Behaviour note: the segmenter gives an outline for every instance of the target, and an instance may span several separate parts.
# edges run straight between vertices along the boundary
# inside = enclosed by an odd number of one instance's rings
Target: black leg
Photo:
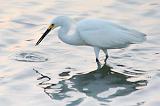
[[[101,64],[99,60],[99,59],[96,58],[96,62],[99,70],[101,68]]]
[[[106,65],[107,60],[109,56],[107,54],[106,57],[104,61]]]
[[[101,63],[98,61],[100,60],[96,58],[96,62],[99,63]]]

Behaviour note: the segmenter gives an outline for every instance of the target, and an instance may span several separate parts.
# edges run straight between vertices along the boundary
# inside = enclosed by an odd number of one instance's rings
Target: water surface
[[[40,0],[36,1],[32,0],[26,0],[20,1],[16,0],[4,1],[0,0],[3,5],[0,6],[0,54],[0,106],[51,106],[55,105],[64,106],[140,106],[159,106],[160,102],[160,66],[160,41],[160,20],[160,5],[159,0],[81,0],[48,0],[44,1]],[[108,64],[101,69],[97,70],[94,53],[92,47],[76,47],[65,44],[57,38],[57,31],[52,31],[39,46],[34,46],[36,42],[52,19],[53,18],[60,15],[68,15],[76,21],[90,17],[107,19],[131,28],[138,30],[147,34],[147,41],[141,44],[135,44],[124,49],[114,50],[109,50],[109,55]],[[99,60],[103,63],[104,56],[102,52]]]

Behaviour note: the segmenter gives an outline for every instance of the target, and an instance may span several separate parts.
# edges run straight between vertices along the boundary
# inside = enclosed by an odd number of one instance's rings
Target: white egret
[[[92,46],[94,49],[97,64],[100,64],[99,59],[99,53],[102,49],[106,56],[105,60],[105,64],[108,57],[107,49],[115,49],[124,48],[128,46],[130,44],[140,43],[144,41],[145,41],[146,38],[144,33],[139,32],[135,30],[125,28],[121,26],[108,21],[103,19],[84,19],[80,21],[75,24],[76,26],[74,33],[70,35],[69,32],[71,28],[72,22],[70,18],[66,16],[59,16],[54,19],[53,20],[51,24],[45,32],[41,37],[36,44],[37,45],[41,42],[46,35],[53,29],[57,27],[61,27],[60,28],[58,31],[58,37],[65,43],[72,45],[81,46],[79,45]]]

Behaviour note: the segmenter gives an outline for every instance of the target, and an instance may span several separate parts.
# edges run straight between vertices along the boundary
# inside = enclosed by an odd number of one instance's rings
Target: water
[[[0,13],[0,72],[0,106],[58,106],[117,106],[160,106],[160,61],[160,54],[160,20],[160,5],[159,0],[81,0],[48,0],[44,1],[40,0],[36,1],[32,0],[26,0],[20,1],[16,0],[4,1],[1,0]],[[94,54],[92,48],[88,47],[76,47],[65,44],[57,38],[57,31],[52,31],[39,46],[35,47],[34,45],[52,19],[59,15],[66,15],[71,17],[77,21],[84,18],[89,17],[104,18],[127,26],[141,31],[147,34],[147,41],[141,44],[136,44],[124,49],[116,50],[109,50],[109,54],[108,65],[99,70],[96,70],[96,66]],[[103,63],[104,56],[102,52],[100,59]]]

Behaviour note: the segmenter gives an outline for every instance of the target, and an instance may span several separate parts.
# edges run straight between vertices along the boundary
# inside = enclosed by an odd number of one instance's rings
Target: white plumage
[[[113,23],[109,22],[105,20],[99,19],[86,19],[77,23],[77,29],[79,33],[79,36],[88,44],[92,46],[98,47],[101,48],[111,49],[118,48],[122,48],[128,46],[130,44],[135,43],[139,43],[144,41],[145,39],[145,34],[138,32],[134,30],[127,29]]]
[[[80,21],[75,24],[76,27],[74,33],[70,35],[68,35],[68,33],[70,30],[72,23],[71,25],[72,22],[70,18],[65,16],[58,16],[53,20],[51,24],[47,30],[38,41],[36,44],[37,45],[41,42],[46,35],[50,32],[50,30],[55,28],[56,27],[60,27],[59,31],[58,32],[58,37],[64,42],[68,44],[80,46],[79,45],[93,46],[96,56],[96,60],[99,65],[99,61],[98,59],[100,50],[103,50],[106,55],[106,56],[105,63],[108,57],[107,49],[117,49],[127,47],[129,44],[140,43],[146,40],[145,34],[137,31],[136,30],[128,29],[119,25],[113,23],[109,21],[102,19],[84,19]]]

